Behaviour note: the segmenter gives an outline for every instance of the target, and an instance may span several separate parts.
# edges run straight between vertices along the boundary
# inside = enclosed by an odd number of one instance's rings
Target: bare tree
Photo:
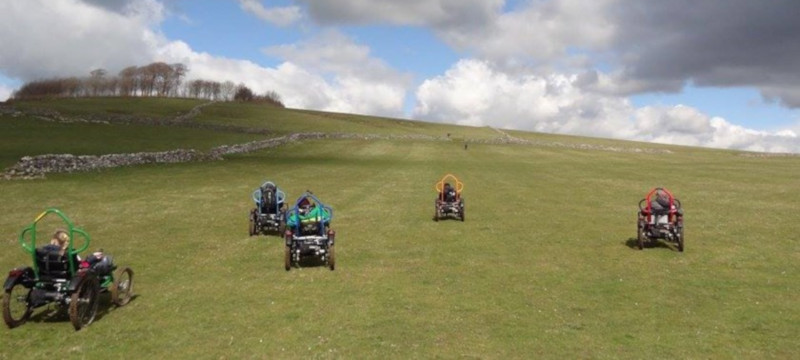
[[[163,94],[168,95],[174,96],[177,92],[183,79],[188,71],[187,66],[181,63],[178,63],[170,65],[171,69],[169,73],[169,77],[166,82],[168,83],[168,88]]]
[[[201,79],[196,79],[185,84],[181,83],[189,70],[184,64],[177,63],[169,65],[162,62],[156,62],[143,66],[130,66],[122,70],[115,76],[108,76],[108,71],[100,68],[91,71],[89,77],[79,78],[73,77],[31,81],[23,85],[11,95],[13,99],[35,99],[49,97],[116,96],[184,96],[211,100],[236,101],[252,101],[268,103],[277,106],[283,107],[280,96],[274,91],[269,91],[262,95],[257,95],[249,88],[243,84],[236,85],[230,81],[221,82]]]
[[[119,91],[120,95],[125,96],[131,96],[135,95],[137,90],[139,87],[138,80],[139,82],[138,73],[139,75],[138,67],[134,66],[130,66],[120,71],[119,76]]]
[[[222,100],[227,101],[231,101],[233,98],[236,91],[236,85],[231,81],[226,81],[222,83],[220,91],[220,95]]]
[[[98,68],[90,72],[90,77],[87,81],[87,88],[91,96],[99,96],[103,91],[105,87],[105,77],[107,73],[106,69]]]

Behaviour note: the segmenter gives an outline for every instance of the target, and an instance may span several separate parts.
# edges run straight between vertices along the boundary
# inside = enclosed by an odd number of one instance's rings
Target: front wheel
[[[255,214],[251,212],[251,215],[249,221],[249,226],[248,228],[250,237],[251,236],[253,236],[257,234],[257,230],[256,223]]]
[[[678,248],[679,252],[683,252],[684,250],[684,242],[685,240],[684,235],[684,231],[683,226],[680,226],[678,229]]]
[[[637,225],[637,241],[638,249],[641,250],[644,248],[644,244],[645,240],[644,235],[644,228],[642,222],[640,221]]]
[[[335,264],[336,260],[335,255],[335,248],[333,245],[329,247],[328,252],[328,267],[329,267],[331,271],[335,270]]]
[[[291,267],[291,247],[289,246],[285,246],[284,259],[284,266],[286,271],[290,271]]]
[[[18,283],[5,292],[3,299],[3,318],[7,326],[11,329],[24,324],[29,318],[32,312],[32,309],[28,301],[30,289],[25,288],[22,284]]]
[[[80,330],[84,327],[89,325],[95,318],[98,306],[99,283],[97,278],[88,278],[83,280],[76,291],[71,296],[69,308],[69,317],[76,331]]]
[[[284,234],[286,229],[286,225],[284,221],[282,220],[281,220],[278,225],[278,231],[277,229],[278,234]]]
[[[112,302],[118,306],[124,306],[130,301],[133,294],[133,272],[130,268],[126,267],[116,272],[112,285],[111,292]]]

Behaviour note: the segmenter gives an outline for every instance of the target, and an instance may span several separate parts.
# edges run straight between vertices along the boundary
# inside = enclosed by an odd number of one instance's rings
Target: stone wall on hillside
[[[192,149],[179,149],[161,152],[145,152],[121,154],[93,155],[49,154],[23,157],[14,165],[6,169],[0,176],[4,179],[37,179],[42,178],[49,173],[67,173],[89,171],[126,166],[160,163],[179,163],[186,162],[222,160],[224,155],[248,153],[268,148],[278,147],[294,142],[323,139],[359,139],[364,140],[387,139],[408,139],[431,140],[436,138],[423,135],[389,136],[350,134],[333,134],[317,132],[315,133],[300,133],[241,144],[217,146],[206,153]]]
[[[199,151],[178,149],[170,151],[158,152],[146,152],[123,154],[89,155],[55,154],[49,154],[34,156],[26,156],[22,158],[14,165],[8,168],[0,175],[4,179],[34,179],[43,178],[46,173],[66,173],[88,171],[125,166],[160,163],[179,163],[195,161],[212,160],[210,156]]]

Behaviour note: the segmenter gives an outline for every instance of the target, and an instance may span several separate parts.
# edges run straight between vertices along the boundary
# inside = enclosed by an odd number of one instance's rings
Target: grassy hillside
[[[31,263],[17,244],[18,232],[46,207],[57,206],[91,234],[95,243],[136,271],[136,299],[122,309],[101,305],[102,316],[86,329],[75,333],[66,317],[41,313],[19,329],[0,329],[0,359],[65,357],[205,358],[794,358],[800,351],[796,338],[800,335],[800,250],[797,243],[800,158],[744,158],[734,152],[684,148],[665,154],[578,150],[550,146],[472,145],[465,151],[460,141],[404,141],[328,140],[312,141],[227,158],[220,162],[144,166],[78,174],[49,175],[46,180],[0,182],[0,270]],[[247,214],[251,207],[250,192],[264,180],[274,180],[293,199],[308,188],[336,209],[332,227],[337,231],[337,270],[314,267],[283,271],[283,241],[276,237],[247,237]],[[314,128],[356,132],[415,133],[492,138],[493,130],[410,123],[372,118],[219,104],[205,107],[199,121],[263,127],[286,133]],[[638,200],[653,186],[667,186],[681,198],[686,212],[687,249],[683,254],[665,246],[638,251],[632,241]],[[26,133],[58,137],[54,150],[76,151],[86,132],[100,133],[87,152],[117,152],[120,146],[115,140],[127,137],[131,128],[105,125],[60,125],[32,120],[12,120]],[[434,183],[445,173],[455,173],[465,184],[467,220],[433,222]],[[142,148],[165,149],[176,143],[201,147],[238,140],[239,135],[207,133],[183,134],[184,128],[141,129]],[[11,141],[22,135],[0,131],[3,152],[27,153],[41,146]],[[552,136],[524,134],[532,139],[553,141]],[[559,137],[559,141],[591,142],[595,140]],[[0,117],[0,126],[8,126],[9,117]],[[632,143],[608,142],[628,148]]]
[[[0,118],[0,167],[5,168],[14,164],[23,156],[57,153],[70,153],[74,155],[99,155],[111,153],[121,153],[151,151],[164,151],[183,148],[207,151],[213,147],[226,144],[241,143],[263,138],[255,135],[234,133],[216,132],[202,129],[184,128],[169,128],[141,125],[117,125],[82,123],[58,123],[27,116],[15,118]]]

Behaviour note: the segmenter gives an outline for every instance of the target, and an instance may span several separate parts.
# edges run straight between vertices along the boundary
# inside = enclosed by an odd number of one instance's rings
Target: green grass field
[[[397,358],[485,358],[489,359],[576,358],[796,358],[800,352],[800,249],[798,245],[800,200],[800,157],[748,158],[731,151],[670,147],[673,153],[655,154],[581,150],[553,147],[472,144],[466,151],[459,141],[318,140],[234,156],[216,162],[142,166],[76,174],[49,174],[46,180],[0,181],[0,270],[31,263],[17,242],[18,232],[46,207],[59,207],[93,237],[92,248],[100,247],[136,272],[135,299],[123,308],[101,304],[99,317],[87,328],[75,333],[67,316],[44,309],[18,329],[0,328],[0,359],[63,357],[70,358]],[[174,128],[137,129],[140,139],[122,147],[119,141],[102,141],[129,137],[129,126],[60,124],[0,117],[3,163],[23,154],[46,151],[98,153],[210,146],[247,141],[259,137]],[[335,209],[332,225],[337,232],[337,268],[311,267],[283,271],[283,240],[273,236],[246,236],[252,191],[265,180],[275,181],[293,199],[308,189]],[[290,110],[238,108],[233,103],[205,107],[201,121],[263,127],[281,132],[308,131],[311,127],[342,132],[450,134],[476,138],[496,136],[493,130],[398,122]],[[667,186],[682,200],[686,214],[686,252],[663,246],[638,251],[634,245],[637,202],[654,186]],[[465,182],[466,221],[432,221],[435,182],[448,172]],[[661,146],[524,133],[525,138],[657,148]],[[25,136],[57,139],[52,143],[19,141]],[[94,107],[130,111],[122,104],[98,105]]]

